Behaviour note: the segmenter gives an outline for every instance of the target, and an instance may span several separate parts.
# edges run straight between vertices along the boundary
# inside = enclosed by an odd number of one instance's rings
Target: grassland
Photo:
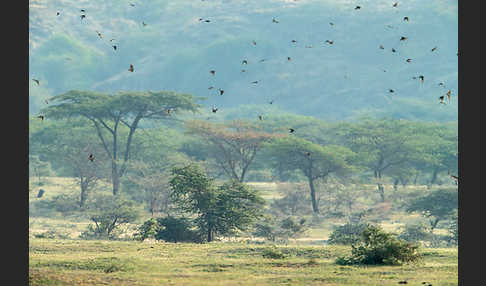
[[[397,285],[398,281],[407,280],[409,285],[419,285],[423,282],[429,282],[433,285],[457,285],[457,249],[425,249],[423,261],[418,264],[399,266],[383,266],[363,267],[341,266],[334,264],[335,257],[349,253],[350,248],[343,246],[316,246],[290,245],[277,247],[288,257],[281,259],[271,259],[262,257],[262,252],[271,246],[242,243],[226,243],[218,242],[206,244],[192,244],[188,243],[178,244],[153,242],[117,241],[95,241],[35,239],[29,241],[29,274],[32,285],[259,285]]]
[[[335,219],[326,219],[318,226],[312,228],[302,237],[296,240],[291,240],[288,245],[277,245],[278,249],[287,256],[282,259],[269,259],[262,256],[263,252],[273,245],[244,242],[215,242],[203,244],[124,241],[87,241],[78,239],[80,233],[85,230],[89,222],[88,218],[78,217],[67,217],[50,213],[49,216],[30,216],[29,221],[29,271],[30,285],[399,285],[398,281],[408,281],[408,285],[423,285],[422,282],[429,282],[433,285],[458,285],[458,255],[457,248],[422,248],[423,258],[421,263],[401,266],[383,266],[363,267],[339,266],[334,263],[336,258],[350,253],[351,247],[325,245],[322,241],[327,240],[332,230],[332,225],[342,223]],[[42,198],[36,198],[38,186],[31,187],[29,199],[31,203],[36,201],[48,199],[60,194],[76,194],[76,186],[71,178],[43,178],[45,194]],[[413,215],[396,212],[381,222],[381,226],[388,231],[397,231],[404,223],[419,219],[419,215]],[[276,191],[277,185],[272,183],[253,183],[253,187],[261,190],[266,200],[270,200],[279,196]],[[63,239],[46,239],[37,237],[48,231],[53,231],[57,234],[65,234]],[[127,232],[135,226],[127,225]],[[437,233],[445,231],[438,228]]]

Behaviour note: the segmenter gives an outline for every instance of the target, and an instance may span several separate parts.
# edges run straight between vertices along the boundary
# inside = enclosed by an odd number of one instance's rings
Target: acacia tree
[[[307,178],[310,189],[310,193],[313,211],[319,213],[318,205],[316,197],[315,181],[319,179],[325,179],[331,174],[342,176],[352,172],[351,162],[355,154],[346,147],[334,145],[321,146],[300,138],[286,136],[288,137],[275,139],[270,143],[265,146],[269,156],[272,160],[273,165],[288,170],[300,170]]]
[[[196,216],[195,222],[198,226],[200,232],[205,234],[208,242],[212,241],[215,235],[227,235],[239,230],[246,230],[249,225],[262,215],[262,208],[264,201],[256,192],[250,189],[245,185],[235,180],[220,186],[214,186],[213,179],[208,177],[197,165],[191,164],[184,167],[177,167],[172,170],[173,177],[170,181],[172,191],[170,195],[174,202],[179,205],[182,210],[188,213]]]
[[[415,138],[409,123],[401,120],[374,120],[366,119],[357,124],[348,125],[344,132],[347,144],[352,150],[358,154],[359,161],[362,166],[373,172],[382,203],[385,201],[385,195],[383,183],[383,175],[388,171],[392,171],[397,172],[397,168],[404,167],[406,162],[408,162],[417,151]]]
[[[173,119],[175,114],[182,111],[197,111],[199,106],[195,104],[192,95],[165,91],[155,92],[121,92],[114,94],[110,94],[88,91],[81,91],[74,90],[51,98],[51,105],[42,111],[48,118],[60,119],[74,117],[82,117],[87,119],[91,122],[106,153],[111,160],[111,175],[113,190],[113,195],[117,195],[119,191],[120,179],[125,173],[130,156],[130,149],[133,137],[142,119]]]
[[[261,149],[264,143],[280,135],[273,134],[261,131],[257,126],[246,122],[234,120],[228,123],[218,124],[210,123],[202,121],[191,121],[187,126],[190,133],[200,136],[210,145],[210,152],[217,164],[229,177],[243,183],[246,174],[256,155]]]

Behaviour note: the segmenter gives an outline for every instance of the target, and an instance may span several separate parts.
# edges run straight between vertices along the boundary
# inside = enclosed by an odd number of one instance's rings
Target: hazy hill
[[[73,89],[105,91],[132,90],[173,90],[209,98],[203,103],[209,107],[216,104],[220,109],[233,108],[243,104],[268,105],[268,100],[275,99],[274,107],[289,112],[313,116],[327,120],[342,120],[366,113],[412,119],[445,121],[457,119],[457,51],[457,1],[400,1],[397,7],[391,6],[395,1],[268,0],[86,1],[31,1],[29,20],[30,64],[28,77],[41,79],[40,87],[30,81],[30,112],[35,113],[45,105],[44,98]],[[452,99],[449,105],[439,104],[439,97],[451,89]],[[136,70],[132,74],[127,70],[131,62]],[[82,19],[80,9],[86,9],[86,18]],[[424,75],[424,82],[412,78]],[[218,88],[224,89],[224,96],[219,95]],[[100,31],[104,38],[99,38],[96,31]],[[242,65],[243,58],[248,61],[248,65]],[[401,36],[407,37],[406,41],[399,41]],[[216,70],[213,77],[209,70]],[[116,52],[111,45],[117,45]],[[272,22],[273,17],[280,23]],[[357,4],[362,8],[355,10]],[[403,20],[407,15],[409,22]]]

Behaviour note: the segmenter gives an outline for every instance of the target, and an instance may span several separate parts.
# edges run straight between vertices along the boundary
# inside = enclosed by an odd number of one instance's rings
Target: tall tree
[[[263,146],[263,143],[271,139],[280,136],[259,130],[258,126],[242,121],[235,120],[228,123],[217,124],[200,121],[192,121],[187,126],[189,132],[200,136],[210,145],[212,158],[216,161],[217,165],[231,178],[243,183],[249,168],[256,156]]]
[[[402,120],[383,119],[379,120],[373,119],[365,119],[357,124],[350,124],[345,128],[344,135],[347,140],[347,144],[352,150],[358,154],[360,164],[373,172],[376,182],[381,201],[385,202],[385,195],[383,183],[383,175],[393,167],[394,172],[399,167],[405,166],[405,163],[409,161],[417,150],[416,145],[415,135],[410,127],[410,122]]]
[[[308,141],[304,139],[292,137],[288,137],[275,139],[265,147],[272,160],[274,165],[287,170],[300,170],[307,178],[310,189],[310,193],[313,211],[319,213],[318,203],[316,197],[316,189],[315,184],[317,179],[324,179],[333,174],[339,176],[345,175],[352,171],[352,161],[355,154],[349,149],[342,146],[332,145],[322,146]]]
[[[262,208],[264,201],[256,192],[250,189],[245,185],[235,180],[220,186],[214,186],[213,179],[208,177],[197,165],[192,164],[184,167],[174,168],[172,172],[173,176],[170,182],[172,191],[171,196],[175,203],[179,205],[183,211],[197,216],[195,220],[200,232],[205,233],[208,243],[212,241],[215,235],[228,235],[238,230],[245,230],[254,220],[262,215]]]
[[[125,173],[130,156],[130,149],[134,135],[142,119],[168,119],[173,120],[176,114],[182,111],[197,111],[199,106],[194,102],[192,95],[165,91],[155,92],[121,92],[113,94],[74,90],[51,98],[51,105],[42,111],[48,118],[60,119],[74,117],[84,117],[91,122],[106,153],[111,160],[112,185],[113,195],[118,195],[120,184],[120,179]]]

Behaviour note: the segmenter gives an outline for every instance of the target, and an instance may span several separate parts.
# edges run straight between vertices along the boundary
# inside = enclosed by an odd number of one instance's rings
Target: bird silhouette
[[[291,61],[291,57],[287,57],[287,60],[290,61]]]
[[[48,100],[45,100],[45,103],[48,104],[49,104]]]
[[[213,113],[216,113],[218,110],[218,108],[213,107],[212,110]]]
[[[112,46],[115,51],[117,50],[117,45],[114,45]]]
[[[306,152],[306,155],[309,156],[312,154],[310,152]]]
[[[252,42],[254,46],[255,44],[255,47],[257,43],[255,43],[257,42],[253,40]]]
[[[297,40],[291,40],[292,43],[297,43]]]
[[[59,10],[56,14],[58,17],[60,14]]]
[[[448,97],[448,102],[450,102],[451,94],[451,90],[450,90],[446,93],[447,99]]]
[[[409,63],[413,60],[409,58],[405,61],[408,63]]]
[[[214,88],[215,87],[212,86],[208,87],[208,90],[210,90]]]
[[[384,49],[384,46],[382,45],[379,46],[380,49]]]
[[[135,4],[131,3],[130,4],[129,2],[130,6],[135,7]]]
[[[80,15],[81,20],[85,18],[87,16],[85,15]]]
[[[425,76],[421,75],[419,77],[421,80],[423,84],[424,81],[424,77]]]
[[[37,85],[40,85],[40,81],[36,79],[32,79],[33,81],[37,83]]]
[[[331,40],[326,40],[325,42],[330,44],[331,46],[333,43],[333,41]]]
[[[442,104],[446,104],[444,101],[444,96],[440,96],[439,99],[440,99],[440,103]]]
[[[356,5],[355,10],[357,10],[361,9],[361,6],[357,6]]]
[[[250,82],[253,84],[258,84],[258,80],[256,81]]]
[[[147,26],[147,25],[143,20],[142,24],[143,26]]]
[[[103,35],[98,31],[96,31],[96,32],[100,38],[101,40],[103,37]]]
[[[262,62],[266,61],[266,59],[261,59],[260,62]]]
[[[36,117],[42,120],[41,121],[45,120],[44,119],[44,116],[43,115],[40,115]]]
[[[211,70],[210,73],[211,74],[214,76],[215,74],[215,70]]]
[[[207,19],[203,22],[209,23],[210,21],[211,20]]]
[[[269,104],[273,104],[274,100],[270,100],[269,103]]]
[[[90,154],[88,158],[91,162],[93,162],[95,157],[94,156],[93,154]]]
[[[220,91],[220,95],[223,95],[224,91],[225,90],[219,89],[218,90]]]
[[[171,112],[170,109],[167,109],[163,111],[169,116],[171,115],[170,112]]]
[[[398,6],[398,2],[395,2],[393,5],[393,7],[397,7]]]
[[[279,21],[274,18],[272,20],[273,23],[279,23]]]
[[[292,133],[295,131],[293,128],[289,128],[289,132]]]
[[[246,72],[246,70],[244,69],[242,69],[241,72]]]
[[[394,93],[394,90],[393,89],[389,89],[390,94],[391,93]]]
[[[445,84],[441,82],[442,83],[437,84],[440,86],[444,86],[445,88]]]
[[[406,284],[409,282],[405,281],[399,281],[398,284]]]
[[[332,22],[328,23],[332,26],[334,26],[334,23]]]
[[[431,52],[433,52],[438,48],[436,47],[435,47],[431,49]]]
[[[85,13],[86,12],[85,9],[82,9],[79,11]]]
[[[394,54],[396,51],[393,47],[391,50]]]
[[[400,41],[404,41],[409,38],[406,38],[408,37],[403,36],[401,36]]]
[[[262,119],[262,115],[258,115],[258,118],[261,122],[263,118]]]
[[[409,17],[405,16],[403,19],[403,20],[408,22],[409,21]]]
[[[248,63],[246,59],[242,61],[242,65],[243,64],[247,65]]]
[[[133,64],[130,64],[130,66],[128,70],[128,71],[133,72],[134,71],[134,67]]]

